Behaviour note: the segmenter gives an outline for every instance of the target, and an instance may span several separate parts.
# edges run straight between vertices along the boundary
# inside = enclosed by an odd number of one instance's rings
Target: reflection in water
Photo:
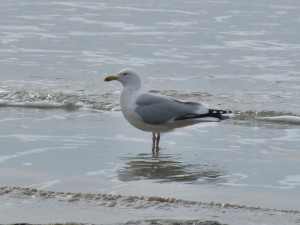
[[[118,170],[118,176],[121,181],[134,181],[138,180],[147,179],[155,180],[159,182],[183,182],[192,183],[196,182],[203,183],[219,183],[224,182],[225,172],[215,167],[210,165],[198,164],[194,164],[176,161],[177,160],[171,159],[175,157],[170,155],[165,155],[157,157],[150,158],[148,154],[139,154],[134,157],[125,157],[121,159],[125,161],[125,166]]]

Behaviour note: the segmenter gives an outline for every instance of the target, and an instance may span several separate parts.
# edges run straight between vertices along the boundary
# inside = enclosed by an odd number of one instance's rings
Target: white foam
[[[113,137],[102,137],[102,139],[108,140],[112,140],[117,141],[115,140],[124,141],[140,142],[148,142],[149,140],[144,138],[128,137],[130,136],[122,135],[116,135]]]
[[[36,184],[30,185],[27,187],[32,187],[40,189],[48,188],[53,186],[59,183],[61,183],[61,181],[57,179],[56,180],[52,180]]]
[[[11,159],[20,157],[26,155],[39,153],[44,152],[44,149],[33,149],[31,150],[22,152],[18,152],[14,154],[10,155],[0,156],[0,163],[2,163],[6,161]]]
[[[296,124],[300,124],[300,117],[298,116],[282,115],[283,116],[279,116],[265,117],[261,117],[257,119],[268,121],[277,122],[291,123]]]
[[[35,31],[47,31],[44,29],[40,28],[36,26],[27,26],[21,25],[23,26],[14,25],[16,26],[1,26],[1,29],[6,30],[14,30],[12,31],[20,30],[28,32]]]
[[[278,181],[280,184],[286,185],[292,188],[295,188],[296,186],[300,186],[300,175],[289,175],[285,177],[285,179]]]
[[[100,176],[108,178],[113,178],[115,177],[114,173],[115,175],[115,169],[102,169],[104,170],[99,170],[86,172],[86,175],[89,176]]]
[[[215,17],[215,21],[219,23],[223,23],[228,21],[225,21],[232,17],[231,15],[227,15],[225,16],[221,16]]]
[[[45,101],[31,102],[27,101],[21,102],[17,102],[4,100],[0,100],[0,107],[12,107],[31,108],[50,109],[75,109],[80,108],[84,105],[77,103],[68,102],[58,103]]]
[[[23,164],[22,162],[22,165],[27,166],[33,166],[33,163],[28,162],[24,162]]]
[[[26,151],[21,152],[17,152],[13,154],[9,155],[0,155],[0,163],[3,163],[9,160],[32,154],[37,154],[44,153],[44,152],[49,150],[66,149],[72,149],[72,147],[65,146],[63,147],[59,147],[41,148],[37,148]]]

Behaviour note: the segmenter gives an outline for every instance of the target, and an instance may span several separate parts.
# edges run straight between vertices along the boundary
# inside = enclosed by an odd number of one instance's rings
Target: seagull
[[[217,122],[224,119],[232,113],[231,111],[210,109],[200,103],[192,102],[185,102],[174,99],[170,97],[164,96],[143,91],[141,87],[142,82],[140,76],[135,70],[129,69],[123,69],[115,75],[108,76],[103,80],[107,82],[117,80],[124,86],[120,96],[120,103],[122,114],[131,125],[140,130],[148,132],[152,132],[152,150],[159,151],[160,134],[171,131],[177,128],[183,127],[203,122]]]

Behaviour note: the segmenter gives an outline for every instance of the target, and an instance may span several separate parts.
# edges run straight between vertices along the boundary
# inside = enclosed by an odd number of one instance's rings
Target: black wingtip
[[[219,110],[213,109],[209,109],[208,115],[212,117],[213,117],[217,118],[221,120],[224,119],[222,115],[227,114],[233,113],[231,112],[233,111]]]
[[[210,117],[217,118],[221,120],[229,118],[229,115],[227,116],[224,115],[230,114],[232,113],[232,111],[220,110],[210,109],[209,108],[208,113],[202,114],[186,114],[178,117],[174,120],[184,120],[200,118]],[[223,115],[226,117],[221,116]]]

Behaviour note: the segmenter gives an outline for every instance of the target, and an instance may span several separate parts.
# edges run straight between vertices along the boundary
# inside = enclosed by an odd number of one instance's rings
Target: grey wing
[[[209,111],[207,108],[200,104],[192,102],[181,102],[174,99],[161,96],[149,93],[144,93],[138,98],[136,102],[137,106],[135,110],[143,120],[145,123],[152,124],[161,124],[175,120],[178,118],[187,117],[194,115],[205,114]]]

